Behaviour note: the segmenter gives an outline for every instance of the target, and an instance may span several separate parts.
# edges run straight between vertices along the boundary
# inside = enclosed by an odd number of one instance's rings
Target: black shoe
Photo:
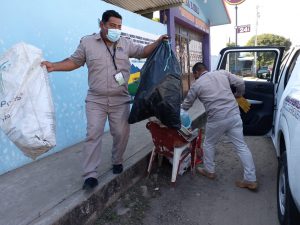
[[[122,173],[123,169],[123,165],[121,164],[115,164],[117,165],[113,165],[113,174],[118,174]]]
[[[92,177],[85,179],[82,189],[85,190],[92,189],[98,185],[98,180],[95,178]]]

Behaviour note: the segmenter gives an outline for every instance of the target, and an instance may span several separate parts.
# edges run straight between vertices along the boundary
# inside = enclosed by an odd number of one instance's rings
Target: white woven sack
[[[18,43],[0,57],[0,127],[13,143],[27,156],[33,159],[46,152],[56,145],[55,132],[55,123],[54,108],[51,95],[51,91],[49,86],[48,75],[45,69],[40,66],[42,59],[42,51],[31,45],[23,43]]]

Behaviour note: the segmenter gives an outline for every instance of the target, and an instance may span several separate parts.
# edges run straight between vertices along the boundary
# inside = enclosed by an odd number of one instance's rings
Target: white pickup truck
[[[251,104],[251,110],[247,113],[241,113],[242,118],[244,125],[244,135],[262,135],[269,134],[272,138],[278,159],[277,192],[277,204],[279,221],[281,225],[300,225],[300,120],[300,46],[294,47],[284,54],[284,47],[269,47],[257,46],[255,47],[231,47],[223,49],[220,53],[220,60],[216,69],[226,69],[237,75],[242,76],[245,81],[246,87],[246,91],[244,96]],[[262,66],[272,67],[270,76],[262,76],[257,73]]]

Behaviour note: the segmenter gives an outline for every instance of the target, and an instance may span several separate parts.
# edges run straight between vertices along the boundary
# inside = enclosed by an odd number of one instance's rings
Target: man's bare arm
[[[168,36],[167,35],[163,35],[161,36],[154,42],[144,47],[144,51],[142,56],[140,57],[143,58],[147,58],[154,50],[160,43],[161,41],[169,39],[168,38]]]
[[[57,71],[71,71],[76,69],[80,67],[80,65],[78,65],[68,58],[65,59],[65,60],[58,62],[54,62],[54,63],[47,61],[43,61],[41,64],[41,66],[45,66],[48,72]]]

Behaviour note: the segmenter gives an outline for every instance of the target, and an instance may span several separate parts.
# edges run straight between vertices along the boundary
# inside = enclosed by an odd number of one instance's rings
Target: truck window
[[[289,80],[295,66],[300,54],[300,49],[294,56],[287,70],[285,78],[284,86],[285,88]]]
[[[231,52],[227,53],[226,60],[226,65],[223,64],[224,68],[232,73],[237,75],[241,77],[245,80],[254,81],[271,81],[272,76],[273,72],[273,69],[277,54],[271,50],[269,51],[258,51],[254,52],[249,51],[239,52]]]

